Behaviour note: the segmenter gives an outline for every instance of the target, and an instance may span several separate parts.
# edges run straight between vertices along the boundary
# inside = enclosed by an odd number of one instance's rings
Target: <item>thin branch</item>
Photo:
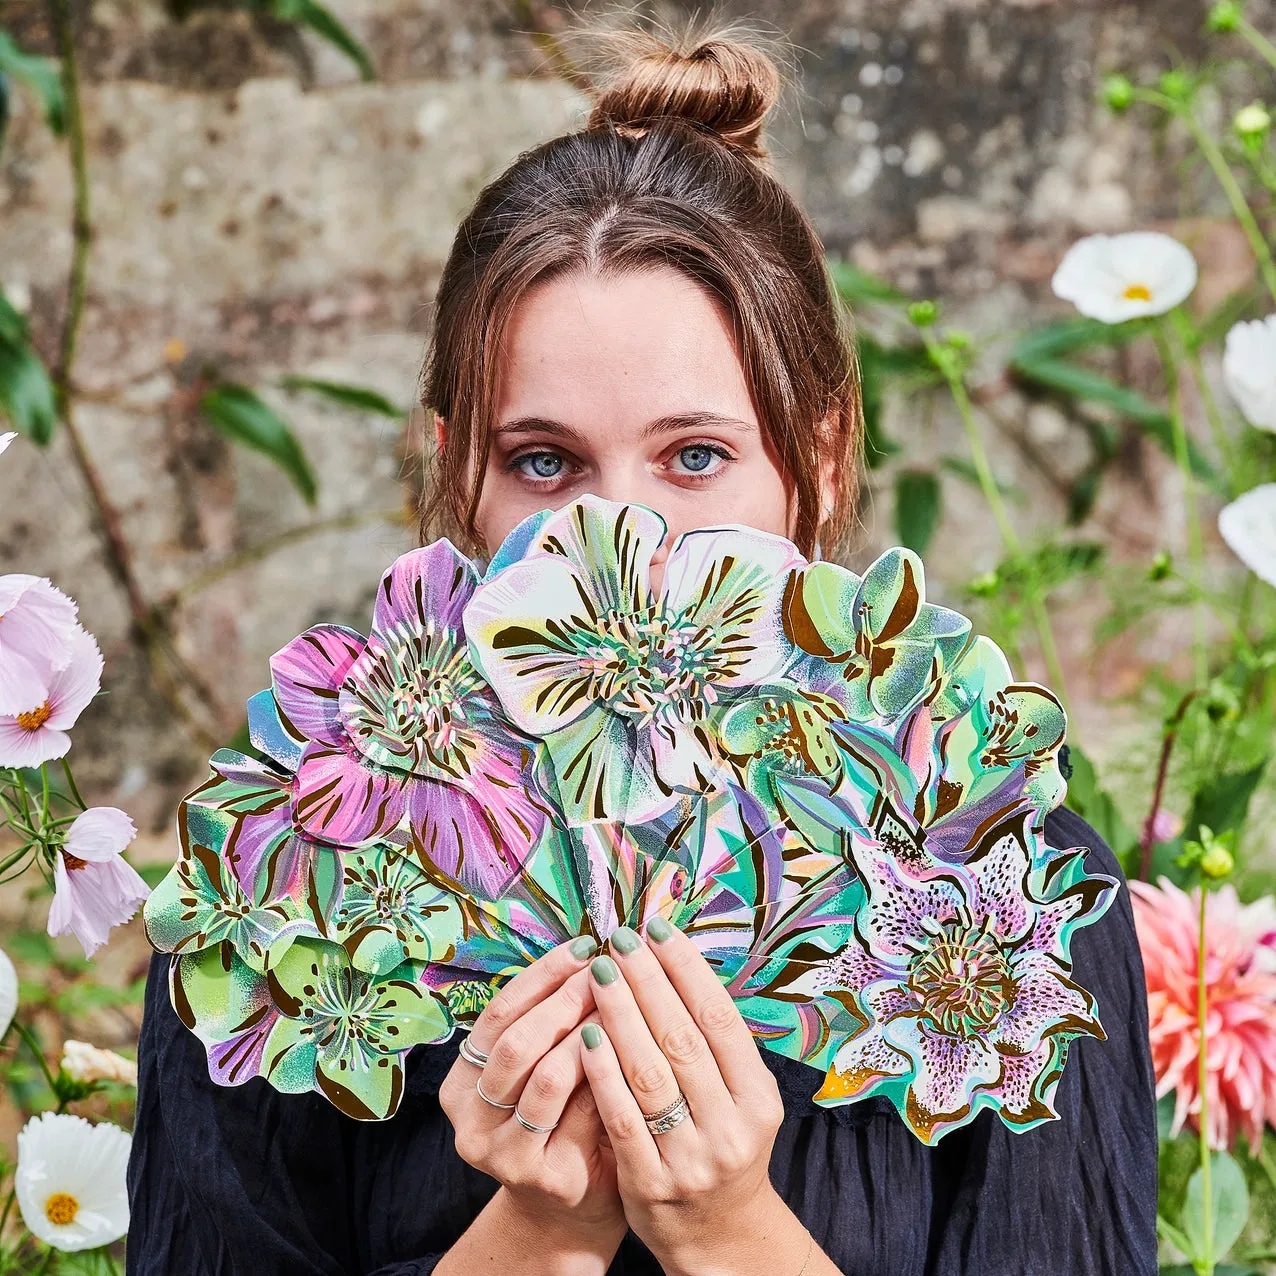
[[[1186,694],[1180,701],[1175,714],[1167,725],[1162,745],[1152,803],[1142,831],[1139,880],[1147,881],[1150,873],[1154,824],[1162,802],[1169,764],[1177,734],[1190,703],[1200,692],[1198,688]]]

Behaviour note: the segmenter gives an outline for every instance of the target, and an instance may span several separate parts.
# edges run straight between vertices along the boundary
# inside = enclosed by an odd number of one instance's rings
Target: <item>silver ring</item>
[[[480,1098],[489,1105],[502,1110],[511,1110],[516,1108],[516,1103],[501,1103],[492,1099],[484,1093],[481,1084],[482,1077],[476,1079],[475,1086]]]
[[[555,1129],[558,1123],[545,1127],[539,1126],[529,1122],[523,1116],[514,1105],[514,1114],[515,1118],[523,1128],[531,1132],[542,1134],[548,1133]]]
[[[471,1045],[471,1038],[467,1035],[461,1039],[459,1050],[460,1055],[468,1061],[481,1068],[485,1066],[489,1060],[489,1056]]]
[[[643,1114],[645,1122],[653,1135],[665,1133],[675,1128],[690,1115],[689,1105],[685,1095],[680,1090],[678,1099],[664,1109],[654,1114]]]

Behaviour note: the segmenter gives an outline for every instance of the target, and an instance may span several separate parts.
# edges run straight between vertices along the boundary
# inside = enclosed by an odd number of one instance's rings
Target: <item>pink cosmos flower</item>
[[[120,856],[136,835],[136,826],[126,813],[115,808],[99,807],[86,810],[74,821],[55,860],[55,896],[50,909],[47,928],[52,936],[74,933],[88,958],[107,941],[110,929],[131,919],[150,891],[138,873]]]
[[[1184,825],[1183,819],[1179,816],[1163,807],[1158,807],[1152,821],[1152,839],[1157,842],[1170,842],[1182,832]]]
[[[1276,964],[1271,959],[1271,941],[1276,929],[1276,902],[1269,897],[1242,906],[1232,885],[1225,885],[1206,899],[1207,1068],[1208,1142],[1214,1149],[1227,1149],[1242,1131],[1256,1156],[1265,1122],[1276,1121]],[[1163,877],[1157,887],[1136,880],[1129,883],[1148,987],[1149,1026],[1158,1097],[1174,1090],[1176,1099],[1172,1132],[1177,1134],[1186,1122],[1197,1128],[1199,1111],[1197,1005],[1199,893],[1186,894]]]
[[[77,625],[70,639],[69,659],[64,668],[50,674],[44,697],[30,702],[16,713],[0,713],[0,767],[37,767],[45,762],[65,756],[71,745],[69,730],[99,690],[103,664],[102,657],[94,638]]]
[[[15,714],[47,701],[51,674],[66,669],[70,661],[73,641],[78,628],[76,603],[45,579],[31,575],[17,573],[0,576],[0,714]]]

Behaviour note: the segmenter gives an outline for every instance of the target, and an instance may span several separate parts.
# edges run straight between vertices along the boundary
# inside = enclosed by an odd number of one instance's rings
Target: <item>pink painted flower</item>
[[[0,714],[16,714],[48,699],[51,674],[66,669],[71,659],[73,641],[78,630],[76,603],[44,578],[17,573],[0,576]]]
[[[107,941],[110,929],[129,920],[150,893],[143,879],[121,856],[136,835],[135,825],[126,813],[115,808],[99,807],[86,810],[74,821],[55,859],[55,897],[50,909],[47,928],[50,935],[75,934],[88,958]]]
[[[311,839],[351,849],[374,844],[405,825],[413,852],[427,866],[493,899],[516,877],[544,827],[544,811],[531,794],[527,780],[534,745],[511,727],[495,694],[471,662],[461,616],[478,583],[475,567],[445,540],[401,556],[384,575],[377,597],[370,638],[331,623],[312,627],[276,653],[271,662],[274,699],[287,728],[307,741],[297,767],[294,813],[301,830]]]
[[[1276,970],[1271,959],[1271,940],[1276,931],[1276,902],[1269,897],[1242,906],[1232,885],[1210,893],[1206,902],[1207,1065],[1208,1141],[1215,1149],[1229,1148],[1242,1131],[1256,1155],[1265,1123],[1276,1121]],[[1157,887],[1136,880],[1129,883],[1148,987],[1149,1025],[1158,1096],[1175,1091],[1174,1134],[1187,1122],[1196,1128],[1199,1111],[1197,1005],[1199,893],[1186,894],[1163,877]]]
[[[70,750],[71,740],[67,733],[99,690],[103,664],[102,656],[93,637],[77,626],[71,639],[69,660],[65,667],[51,674],[43,698],[32,702],[16,713],[0,713],[0,767],[38,767],[44,762],[63,757]]]

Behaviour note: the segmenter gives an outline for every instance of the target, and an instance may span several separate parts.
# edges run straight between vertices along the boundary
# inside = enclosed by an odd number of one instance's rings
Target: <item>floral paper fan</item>
[[[523,521],[483,574],[444,540],[400,557],[383,578],[369,639],[336,625],[311,628],[272,658],[272,688],[248,703],[255,759],[223,749],[212,758],[212,777],[181,804],[181,857],[145,907],[152,944],[170,954],[173,1005],[207,1046],[211,1075],[225,1085],[261,1076],[285,1093],[317,1089],[355,1118],[382,1119],[398,1107],[406,1051],[469,1026],[500,983],[563,940],[665,916],[695,940],[766,1047],[811,1065],[815,1102],[833,1106],[884,1093],[926,1143],[991,1107],[1016,1130],[1047,1121],[1071,1039],[1102,1035],[1093,998],[1070,978],[1070,934],[1103,914],[1118,883],[1083,871],[1084,850],[1046,847],[1043,818],[1065,795],[1057,760],[1067,721],[1048,689],[1014,681],[1003,654],[957,613],[925,602],[922,562],[907,549],[888,550],[861,577],[828,562],[807,562],[787,540],[737,526],[698,530],[678,538],[655,593],[648,568],[666,527],[652,510],[588,499]]]

